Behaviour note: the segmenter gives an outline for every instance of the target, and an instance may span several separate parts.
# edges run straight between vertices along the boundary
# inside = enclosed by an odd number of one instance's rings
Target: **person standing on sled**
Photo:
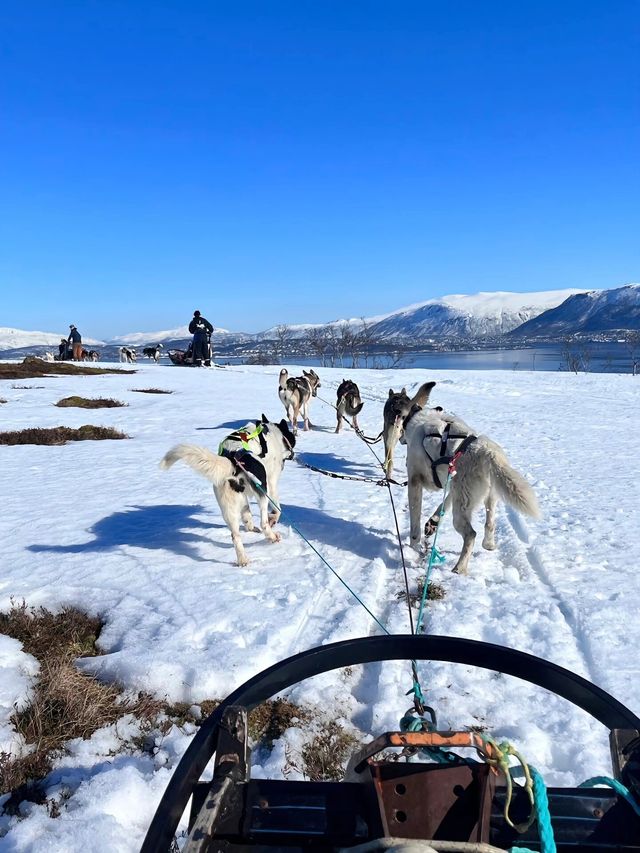
[[[209,338],[213,331],[213,326],[201,314],[197,309],[189,326],[189,332],[193,334],[193,364],[201,366],[204,361],[206,366],[210,366],[211,362],[209,342]]]

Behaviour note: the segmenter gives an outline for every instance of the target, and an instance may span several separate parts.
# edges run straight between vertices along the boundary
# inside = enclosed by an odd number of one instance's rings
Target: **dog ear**
[[[389,398],[393,397],[395,392],[394,392],[392,388],[389,389],[389,395],[388,393]]]
[[[404,396],[406,396],[407,395],[406,388],[407,387],[402,387],[400,394]]]
[[[263,413],[262,412],[261,418],[261,422],[266,424],[267,422],[268,424],[268,419],[266,415]]]

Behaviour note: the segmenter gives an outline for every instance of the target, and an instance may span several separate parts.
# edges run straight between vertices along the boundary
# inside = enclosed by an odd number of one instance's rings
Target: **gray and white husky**
[[[297,433],[297,422],[299,414],[302,410],[304,430],[310,430],[309,413],[310,398],[317,396],[317,389],[321,387],[318,375],[312,370],[308,371],[303,370],[303,377],[289,377],[287,369],[280,370],[278,395],[283,404],[294,433]]]
[[[421,385],[414,397],[410,399],[404,387],[398,393],[389,388],[389,394],[383,410],[383,436],[385,455],[384,469],[387,477],[391,475],[393,468],[393,452],[402,433],[404,420],[414,406],[425,407],[428,401],[435,382],[430,382]]]
[[[213,489],[224,520],[229,527],[239,566],[247,565],[248,561],[240,535],[241,521],[247,531],[255,531],[248,498],[256,499],[260,512],[260,529],[270,542],[280,541],[280,535],[271,529],[280,517],[278,485],[285,461],[293,458],[295,438],[284,419],[277,423],[269,422],[263,413],[261,421],[249,423],[226,438],[220,445],[218,454],[200,446],[181,444],[169,450],[159,464],[165,470],[180,460],[213,483]],[[269,515],[270,498],[273,511]]]
[[[410,545],[418,550],[421,539],[421,514],[423,489],[434,492],[442,489],[446,482],[449,462],[459,451],[463,451],[455,461],[456,474],[451,479],[445,502],[445,510],[452,509],[453,528],[463,537],[463,548],[453,571],[466,574],[476,535],[471,523],[472,513],[483,501],[486,509],[486,519],[482,546],[489,551],[495,549],[495,508],[499,497],[519,512],[535,518],[540,516],[537,500],[532,488],[522,475],[510,466],[502,448],[486,436],[473,434],[471,428],[455,415],[435,409],[415,409],[404,421],[404,433],[400,441],[407,445],[408,494],[410,515]],[[425,533],[432,531],[439,517],[442,503],[426,524]]]
[[[336,404],[337,420],[336,433],[340,432],[342,421],[346,416],[352,418],[352,423],[355,429],[359,429],[357,421],[357,416],[362,409],[364,404],[361,399],[359,390],[357,385],[353,380],[343,380],[337,390],[337,400]]]

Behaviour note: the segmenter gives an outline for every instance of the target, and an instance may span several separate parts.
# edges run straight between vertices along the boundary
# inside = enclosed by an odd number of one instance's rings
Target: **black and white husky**
[[[161,354],[160,350],[164,347],[162,343],[158,343],[158,344],[152,347],[147,347],[143,348],[143,357],[147,357],[154,360],[158,364]]]
[[[120,362],[135,363],[137,359],[137,354],[135,349],[123,346],[119,347],[119,358]]]
[[[260,512],[260,529],[270,542],[280,541],[280,535],[271,529],[280,517],[278,489],[279,478],[286,460],[292,459],[294,454],[295,438],[284,419],[277,423],[269,422],[264,414],[259,422],[250,422],[244,427],[228,436],[221,444],[217,454],[205,448],[192,445],[179,445],[171,449],[160,462],[161,467],[167,469],[180,459],[214,484],[213,489],[223,517],[230,530],[239,566],[247,565],[248,561],[240,535],[241,521],[247,531],[255,530],[248,498],[254,498],[258,504]],[[271,515],[268,510],[271,502]]]
[[[435,382],[431,382],[422,384],[413,398],[409,398],[404,387],[398,393],[389,388],[389,394],[383,410],[383,436],[385,455],[384,469],[387,477],[391,475],[393,468],[393,453],[398,441],[402,434],[403,422],[414,406],[424,407],[427,403]]]
[[[302,411],[303,421],[305,431],[310,429],[309,414],[308,415],[311,398],[317,396],[317,389],[321,387],[319,377],[313,370],[307,371],[303,370],[303,377],[289,377],[287,369],[280,370],[278,395],[283,404],[294,433],[297,432],[297,422],[300,411]]]
[[[337,390],[337,400],[336,404],[337,420],[336,433],[340,432],[341,425],[345,415],[352,418],[352,422],[355,429],[359,429],[357,421],[357,416],[362,409],[364,404],[361,399],[359,390],[357,384],[351,380],[343,380]]]
[[[437,491],[443,488],[447,481],[449,464],[453,458],[456,472],[450,481],[445,501],[445,511],[451,508],[454,529],[463,537],[462,551],[453,571],[466,574],[476,535],[471,523],[472,513],[483,501],[486,509],[486,519],[482,546],[488,550],[494,550],[495,510],[498,497],[521,513],[536,518],[540,516],[537,500],[532,488],[522,475],[510,466],[504,450],[488,437],[474,434],[469,426],[456,416],[438,409],[421,409],[416,406],[404,420],[401,442],[407,444],[407,466],[410,521],[410,545],[419,550],[421,539],[421,513],[423,489]],[[432,532],[437,523],[442,504],[425,525],[425,533]]]

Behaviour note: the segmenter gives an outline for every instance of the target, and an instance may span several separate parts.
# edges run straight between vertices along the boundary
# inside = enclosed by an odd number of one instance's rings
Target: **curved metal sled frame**
[[[381,661],[400,660],[438,661],[470,665],[510,675],[548,690],[585,711],[611,731],[615,729],[640,730],[640,718],[603,690],[580,676],[557,665],[523,652],[484,642],[443,636],[388,635],[354,639],[326,645],[300,653],[274,665],[250,679],[228,696],[202,724],[178,765],[160,802],[141,849],[141,853],[155,853],[169,849],[177,826],[199,777],[216,750],[220,723],[225,712],[231,705],[241,705],[249,711],[283,690],[310,677],[347,666]]]

